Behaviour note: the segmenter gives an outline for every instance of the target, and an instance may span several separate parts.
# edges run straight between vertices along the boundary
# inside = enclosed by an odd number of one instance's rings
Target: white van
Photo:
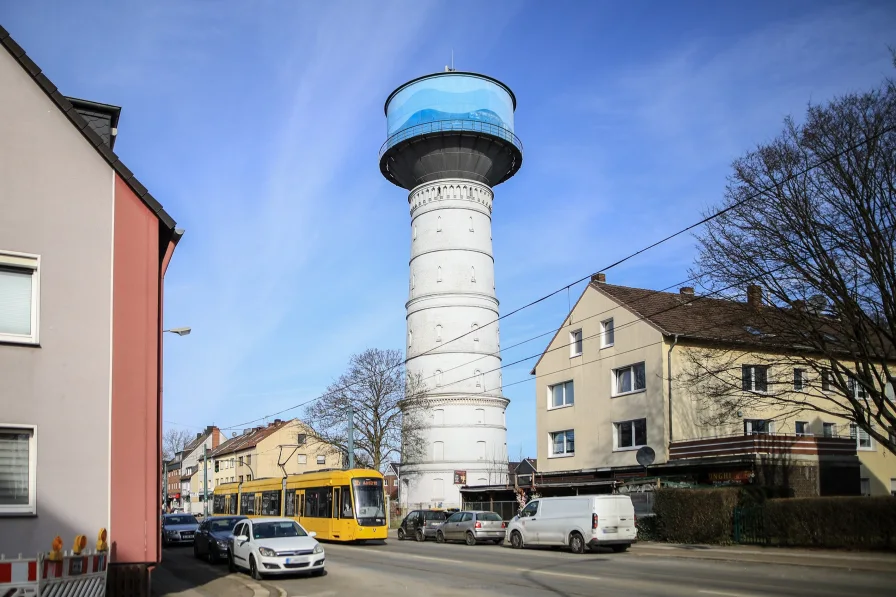
[[[508,525],[507,536],[515,549],[531,545],[558,545],[569,546],[574,553],[583,553],[586,547],[607,546],[618,552],[625,551],[636,539],[635,515],[631,498],[627,495],[604,495],[542,498],[530,502]]]

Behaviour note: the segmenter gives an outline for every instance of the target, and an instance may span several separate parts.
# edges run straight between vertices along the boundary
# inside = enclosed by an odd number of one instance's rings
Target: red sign
[[[466,485],[466,471],[454,470],[454,485]]]
[[[176,493],[174,496],[175,499],[180,499],[181,496],[180,493]]]

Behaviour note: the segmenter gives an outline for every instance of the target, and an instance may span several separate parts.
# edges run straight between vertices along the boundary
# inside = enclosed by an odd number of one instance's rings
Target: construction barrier
[[[38,579],[38,559],[22,559],[20,555],[16,560],[7,560],[0,554],[0,597],[35,597],[39,596]]]
[[[93,553],[95,554],[64,555],[61,560],[51,560],[41,555],[39,559],[40,576],[38,580],[38,597],[104,597],[106,586],[107,560],[107,553]]]

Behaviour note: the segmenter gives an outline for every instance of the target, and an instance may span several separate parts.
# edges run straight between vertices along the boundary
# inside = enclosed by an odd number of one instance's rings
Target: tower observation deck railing
[[[428,122],[415,125],[401,130],[390,136],[382,146],[379,152],[380,160],[389,149],[402,142],[413,137],[429,134],[455,131],[484,133],[504,140],[516,146],[522,154],[523,148],[521,140],[510,130],[502,126],[491,123],[475,120],[452,119]]]

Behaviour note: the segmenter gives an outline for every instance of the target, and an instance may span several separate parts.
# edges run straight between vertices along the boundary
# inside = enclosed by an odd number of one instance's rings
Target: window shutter
[[[30,433],[11,430],[0,430],[0,505],[11,506],[27,506],[29,502],[29,451]]]
[[[23,269],[12,269],[0,268],[0,333],[28,335],[32,333],[31,327],[32,299],[32,271]]]

